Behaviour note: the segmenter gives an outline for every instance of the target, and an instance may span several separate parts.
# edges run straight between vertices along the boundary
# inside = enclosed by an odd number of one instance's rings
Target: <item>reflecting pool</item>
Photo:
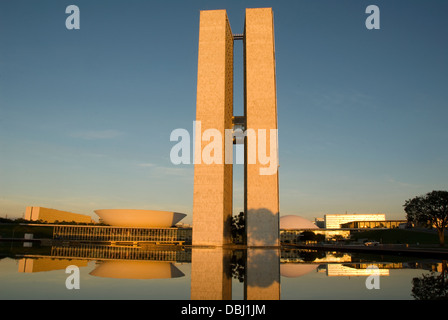
[[[372,255],[356,253],[327,252],[307,250],[252,249],[234,250],[219,248],[166,248],[119,246],[81,245],[41,248],[3,248],[0,258],[0,300],[28,299],[75,299],[190,300],[338,300],[366,299],[411,300],[419,298],[435,298],[447,293],[441,283],[447,284],[446,261],[434,259],[386,255]],[[69,286],[76,281],[79,285],[79,290]]]

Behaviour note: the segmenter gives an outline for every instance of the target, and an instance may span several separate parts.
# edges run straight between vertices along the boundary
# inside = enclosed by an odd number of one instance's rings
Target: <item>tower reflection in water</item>
[[[280,251],[277,249],[248,249],[247,254],[245,286],[245,299],[250,300],[280,300]]]
[[[231,259],[233,251],[221,248],[192,248],[192,255],[191,282],[191,300],[232,300],[232,276]],[[245,254],[244,279],[244,298],[247,300],[280,300],[280,257],[278,249],[246,249]]]
[[[230,300],[232,297],[232,279],[230,263],[231,251],[221,248],[192,248],[192,255],[191,280],[191,300]]]

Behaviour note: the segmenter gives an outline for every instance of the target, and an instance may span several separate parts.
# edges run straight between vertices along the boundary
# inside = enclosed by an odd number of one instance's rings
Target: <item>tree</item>
[[[244,243],[245,233],[245,220],[244,213],[240,211],[239,215],[235,216],[232,217],[231,226],[231,232],[233,240],[236,243],[243,241]]]
[[[442,270],[438,276],[434,271],[430,274],[417,278],[413,278],[412,283],[413,284],[412,293],[413,297],[417,300],[448,300],[448,280],[447,265],[446,261],[442,261]]]
[[[244,283],[244,279],[246,263],[246,255],[245,251],[241,250],[232,250],[231,258],[230,260],[230,264],[232,275],[233,278],[238,280],[240,283]]]
[[[448,223],[448,191],[433,191],[422,196],[418,196],[412,199],[407,200],[404,205],[404,209],[407,214],[407,219],[409,223],[417,223],[436,228],[439,236],[440,245],[444,247],[444,233]]]
[[[306,230],[301,233],[300,238],[303,241],[314,241],[316,240],[316,236],[314,232],[307,230]]]

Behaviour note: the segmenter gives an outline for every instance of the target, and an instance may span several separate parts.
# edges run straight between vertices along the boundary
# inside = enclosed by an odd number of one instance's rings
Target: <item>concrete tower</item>
[[[246,9],[245,34],[244,38],[245,66],[245,108],[246,130],[255,130],[257,139],[251,140],[249,135],[246,139],[245,184],[245,206],[247,241],[247,246],[279,246],[279,202],[278,179],[277,116],[274,37],[273,13],[271,8],[262,8],[260,9]],[[270,166],[275,166],[274,170],[269,172],[263,172],[266,168],[261,151],[263,147],[275,163],[270,162]],[[254,164],[250,160],[251,150],[259,149]],[[266,139],[264,146],[260,143]]]
[[[231,242],[230,233],[230,226],[232,215],[233,169],[232,164],[227,164],[222,160],[211,163],[202,157],[204,150],[208,144],[202,142],[203,132],[210,129],[218,132],[222,138],[220,150],[213,150],[225,156],[224,145],[225,129],[232,129],[233,103],[233,36],[225,10],[200,11],[200,22],[198,60],[197,93],[195,144],[194,195],[193,204],[193,245],[221,245]]]
[[[230,242],[230,226],[232,214],[233,166],[227,159],[233,159],[232,148],[228,148],[228,136],[237,125],[242,126],[246,136],[244,140],[245,150],[245,165],[244,190],[247,242],[248,246],[279,246],[278,150],[277,145],[277,117],[273,13],[271,8],[247,9],[244,35],[233,36],[225,10],[201,11],[200,16],[195,144],[195,163],[193,213],[193,245],[224,245]],[[233,117],[233,40],[244,40],[244,77],[245,113],[243,117]],[[209,151],[213,141],[213,152]]]

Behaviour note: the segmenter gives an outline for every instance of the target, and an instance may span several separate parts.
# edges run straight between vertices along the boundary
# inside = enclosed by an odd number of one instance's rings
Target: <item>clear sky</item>
[[[170,132],[178,127],[191,131],[195,116],[199,19],[200,10],[227,9],[233,33],[242,33],[246,7],[272,7],[274,11],[280,168],[280,215],[297,214],[312,220],[327,213],[386,213],[387,219],[404,219],[403,203],[409,198],[435,190],[448,190],[448,25],[446,21],[447,0],[416,1],[406,0],[331,0],[219,1],[59,0],[47,1],[0,0],[0,216],[21,217],[27,205],[42,206],[96,216],[92,210],[110,208],[131,208],[178,211],[189,214],[184,222],[191,222],[193,193],[193,165],[174,166],[170,160]],[[237,41],[235,48],[235,115],[242,115],[242,45]],[[243,171],[241,165],[235,166],[234,214],[242,210]],[[76,4],[80,10],[80,30],[68,30],[65,25],[67,5]],[[380,10],[380,30],[368,30],[365,25],[367,5],[376,4]]]

